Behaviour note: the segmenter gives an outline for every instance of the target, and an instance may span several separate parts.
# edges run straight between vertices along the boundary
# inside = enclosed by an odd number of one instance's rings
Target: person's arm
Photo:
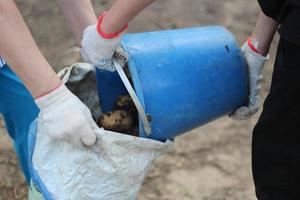
[[[57,87],[61,84],[60,80],[49,64],[43,56],[39,50],[21,16],[15,4],[12,0],[6,1],[0,1],[0,22],[1,26],[0,49],[0,55],[3,56],[14,72],[21,78],[25,85],[34,97],[37,97],[44,94],[49,91]]]
[[[84,61],[89,62],[100,68],[111,71],[115,69],[112,64],[112,57],[116,48],[120,45],[121,36],[130,21],[145,8],[155,0],[117,0],[109,10],[101,14],[97,20],[91,4],[90,0],[58,0],[61,8],[76,38],[78,45],[81,46],[81,54]]]
[[[89,26],[97,23],[97,19],[94,11],[92,5],[91,0],[58,0],[61,9],[68,23],[71,28],[76,39],[80,46],[84,29]],[[131,20],[145,8],[155,0],[117,0],[107,12],[104,19],[102,24],[101,29],[104,33],[109,34],[114,33],[118,31],[128,24]]]
[[[251,38],[255,39],[259,44],[257,48],[258,53],[265,56],[268,54],[270,46],[276,31],[278,27],[278,23],[271,18],[267,16],[261,11],[258,17],[258,19],[255,27],[252,33]]]
[[[262,73],[263,67],[265,63],[269,58],[268,54],[270,47],[272,41],[275,33],[278,27],[278,23],[264,14],[263,12],[260,12],[257,22],[252,34],[245,43],[242,47],[242,52],[244,56],[248,66],[249,80],[249,95],[247,105],[243,106],[239,108],[234,112],[230,116],[234,119],[242,120],[247,119],[254,115],[259,109],[259,93],[261,88],[260,83],[263,77]]]
[[[93,129],[96,125],[92,118],[90,111],[78,98],[69,91],[59,78],[41,53],[33,39],[30,32],[22,18],[13,0],[7,0],[5,1],[0,1],[0,22],[1,26],[0,49],[0,55],[3,56],[12,69],[21,79],[34,98],[36,103],[40,110],[39,119],[39,127],[43,129],[50,138],[57,140],[68,142],[79,147],[83,145],[93,145],[96,141],[96,136]]]
[[[91,2],[91,0],[58,0],[58,3],[74,35],[79,46],[81,43],[82,37],[84,29],[89,26],[97,23],[97,18],[93,9]]]
[[[137,15],[144,9],[154,2],[154,0],[117,0],[113,5],[107,12],[103,20],[103,25],[102,23],[101,30],[105,33],[110,34],[115,32],[123,28],[127,24]]]

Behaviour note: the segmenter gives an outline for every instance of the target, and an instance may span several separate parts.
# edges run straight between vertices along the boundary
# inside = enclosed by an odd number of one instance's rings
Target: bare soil
[[[137,200],[250,200],[255,199],[251,170],[251,132],[259,115],[257,114],[253,119],[240,122],[236,122],[225,117],[200,128],[194,130],[177,138],[173,149],[159,158],[152,168],[138,196]],[[255,23],[258,7],[256,1],[240,0],[162,0],[155,3],[147,9],[131,23],[129,32],[138,32],[218,24],[225,26],[235,35],[240,44],[248,37]],[[62,68],[80,60],[80,56],[74,50],[76,44],[55,1],[43,0],[16,0],[18,5],[39,46],[51,64],[57,71]],[[0,120],[0,200],[21,200],[26,199],[27,189],[9,138],[6,133],[4,123]],[[266,66],[264,73],[266,78],[263,84],[263,98],[268,92],[272,70],[273,59]],[[99,13],[109,7],[113,0],[94,0],[96,12]],[[276,36],[271,54],[271,58],[274,58],[275,46],[278,40]]]

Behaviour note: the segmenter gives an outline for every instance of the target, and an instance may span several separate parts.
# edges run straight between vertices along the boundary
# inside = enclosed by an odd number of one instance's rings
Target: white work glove
[[[112,57],[116,49],[120,44],[121,36],[123,32],[127,27],[127,25],[121,30],[119,32],[111,34],[106,34],[102,32],[100,28],[102,20],[106,13],[103,13],[99,18],[97,25],[92,25],[87,27],[84,31],[82,40],[81,45],[82,46],[81,50],[81,54],[84,61],[92,64],[101,69],[111,71],[115,71],[115,70],[112,64]]]
[[[96,136],[94,130],[97,126],[92,118],[90,110],[72,93],[68,90],[64,84],[63,84],[50,93],[36,99],[35,101],[40,110],[40,113],[38,119],[41,126],[49,137],[54,140],[59,140],[67,142],[77,147],[81,147],[85,145],[90,146],[96,143]]]
[[[247,42],[243,45],[241,49],[244,56],[246,60],[248,66],[249,80],[249,93],[248,102],[247,106],[243,106],[239,108],[231,114],[229,116],[233,119],[238,120],[242,120],[247,119],[253,116],[259,109],[259,103],[260,99],[259,94],[261,87],[261,81],[263,77],[262,73],[263,67],[265,63],[269,58],[269,56],[264,57],[256,52],[254,51],[256,50],[258,46],[258,42],[253,39],[249,38]]]

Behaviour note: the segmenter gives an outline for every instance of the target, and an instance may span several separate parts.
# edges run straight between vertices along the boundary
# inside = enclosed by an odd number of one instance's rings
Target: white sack
[[[53,142],[45,133],[43,125],[38,122],[36,143],[32,161],[34,167],[42,181],[55,200],[131,200],[135,199],[142,183],[154,159],[167,150],[171,143],[170,141],[163,143],[158,141],[136,137],[104,130],[99,128],[95,130],[97,137],[97,143],[91,148],[78,149],[64,142],[58,141]],[[70,75],[74,66],[60,74],[69,76],[66,81],[71,80]],[[76,68],[92,68],[87,64],[77,64]],[[72,119],[72,115],[70,118],[65,120],[67,124]]]

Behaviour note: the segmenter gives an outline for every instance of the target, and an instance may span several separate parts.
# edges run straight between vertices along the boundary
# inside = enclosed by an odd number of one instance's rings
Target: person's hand
[[[92,118],[90,110],[73,94],[68,90],[64,84],[62,84],[56,89],[47,94],[37,98],[35,101],[40,110],[39,118],[39,124],[41,127],[51,139],[64,141],[74,145],[77,147],[81,147],[85,145],[90,146],[96,143],[96,136],[94,130],[97,126]]]
[[[259,109],[259,100],[260,102],[259,94],[261,87],[261,81],[263,77],[262,73],[263,67],[265,63],[269,58],[269,56],[264,57],[257,52],[258,42],[257,42],[253,39],[249,38],[247,42],[243,45],[241,49],[244,56],[246,60],[248,66],[249,80],[249,93],[248,102],[246,106],[243,106],[239,108],[231,114],[229,116],[233,119],[238,120],[242,120],[247,119],[253,116]]]
[[[84,31],[82,40],[81,45],[82,46],[81,50],[81,54],[84,61],[94,64],[98,68],[110,71],[114,71],[115,70],[112,64],[112,57],[116,48],[120,45],[121,35],[127,27],[126,26],[121,30],[116,33],[110,34],[106,34],[102,31],[100,27],[105,13],[99,17],[97,25],[88,26]]]

